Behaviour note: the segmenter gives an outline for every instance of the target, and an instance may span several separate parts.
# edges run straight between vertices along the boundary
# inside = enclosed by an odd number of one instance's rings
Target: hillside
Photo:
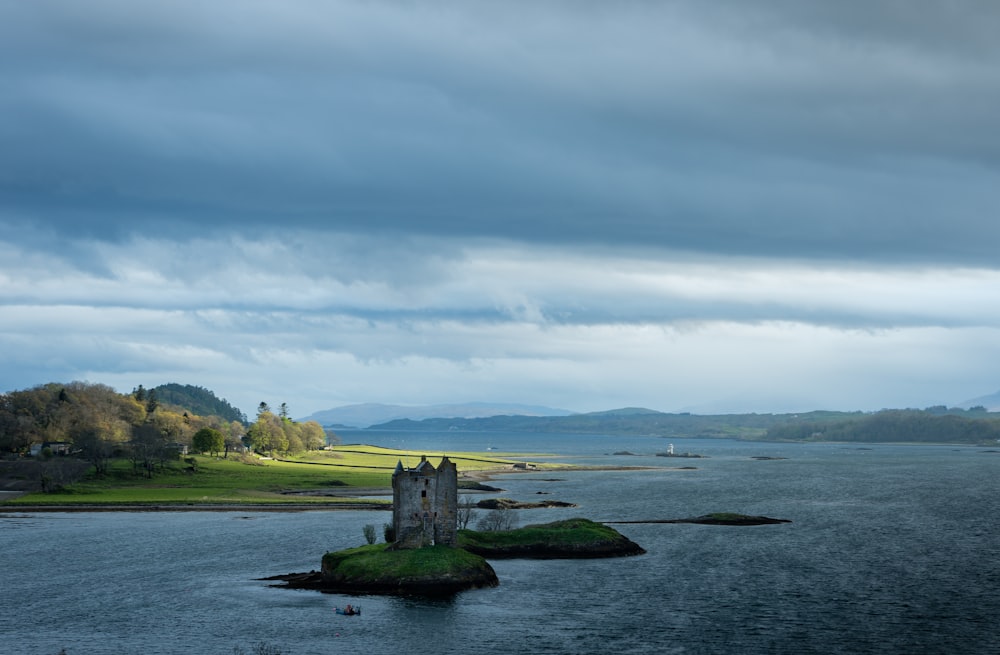
[[[158,402],[173,405],[200,416],[217,416],[228,421],[236,421],[246,424],[247,420],[246,415],[227,401],[216,396],[214,392],[201,387],[174,383],[169,383],[152,388]]]
[[[991,412],[1000,411],[1000,390],[991,394],[964,401],[960,406],[964,408],[969,409],[976,407],[982,407]]]
[[[748,414],[714,415],[674,414],[634,408],[559,417],[500,416],[470,419],[441,418],[416,421],[405,419],[374,426],[374,430],[425,431],[537,432],[650,436],[677,438],[731,438],[747,440],[959,443],[964,444],[996,444],[1000,438],[1000,414],[987,412],[979,408],[965,410],[941,406],[918,410],[885,410],[875,413],[820,411],[797,414]]]
[[[560,416],[572,414],[567,410],[533,405],[519,404],[478,402],[474,403],[444,404],[409,406],[371,403],[348,405],[315,412],[301,421],[315,421],[325,426],[345,426],[355,428],[365,428],[378,424],[401,419],[418,420],[445,417],[470,418],[490,417],[500,415],[545,416]]]
[[[393,421],[371,427],[378,430],[433,431],[459,430],[464,431],[493,431],[620,434],[626,435],[715,438],[761,439],[765,437],[768,429],[802,416],[839,418],[852,415],[845,412],[815,412],[810,415],[744,414],[722,415],[700,415],[684,413],[667,413],[641,408],[621,409],[557,417],[500,416],[470,419],[439,418],[416,421],[406,419]]]

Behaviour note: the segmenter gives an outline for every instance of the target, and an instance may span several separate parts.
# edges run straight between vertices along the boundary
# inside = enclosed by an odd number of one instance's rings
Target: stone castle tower
[[[399,461],[392,477],[393,499],[393,521],[396,536],[393,549],[415,548],[434,544],[454,546],[457,542],[457,466],[445,456],[436,469],[423,455],[419,464],[415,468],[405,469]]]

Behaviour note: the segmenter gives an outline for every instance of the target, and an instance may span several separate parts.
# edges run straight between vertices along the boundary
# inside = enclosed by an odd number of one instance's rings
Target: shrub
[[[375,543],[377,538],[376,533],[376,527],[372,524],[366,524],[363,528],[363,532],[366,542],[370,545]]]

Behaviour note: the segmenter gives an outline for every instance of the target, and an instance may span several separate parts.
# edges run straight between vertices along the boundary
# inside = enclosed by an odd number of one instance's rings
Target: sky
[[[700,413],[859,410],[955,404],[1000,390],[1000,3],[991,0],[834,2],[801,0],[560,1],[122,0],[0,0],[0,392],[80,379],[125,391],[171,382],[206,387],[250,415],[260,402],[286,403],[294,416],[363,401],[407,405],[481,401],[527,403],[584,412],[631,406]]]

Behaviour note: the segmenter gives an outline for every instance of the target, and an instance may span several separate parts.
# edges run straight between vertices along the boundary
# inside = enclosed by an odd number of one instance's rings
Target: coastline
[[[0,491],[0,517],[20,513],[105,512],[237,512],[245,511],[262,512],[347,511],[391,511],[391,503],[356,502],[266,503],[133,503],[110,504],[50,503],[33,505],[25,504],[9,504],[5,502],[27,494],[31,491]],[[669,469],[683,471],[686,467],[624,466],[565,466],[539,470],[503,468],[464,472],[461,479],[483,482],[493,480],[497,476],[515,475],[529,473],[572,471],[616,471]],[[287,495],[319,497],[360,498],[367,496],[392,496],[391,487],[346,487],[334,489],[324,489],[321,494],[304,491],[291,492]]]
[[[223,504],[189,505],[152,504],[142,505],[8,505],[0,504],[0,517],[12,514],[27,513],[116,512],[238,512],[244,511],[263,512],[343,511],[387,511],[391,509],[391,504],[356,503],[304,504],[259,504]]]

